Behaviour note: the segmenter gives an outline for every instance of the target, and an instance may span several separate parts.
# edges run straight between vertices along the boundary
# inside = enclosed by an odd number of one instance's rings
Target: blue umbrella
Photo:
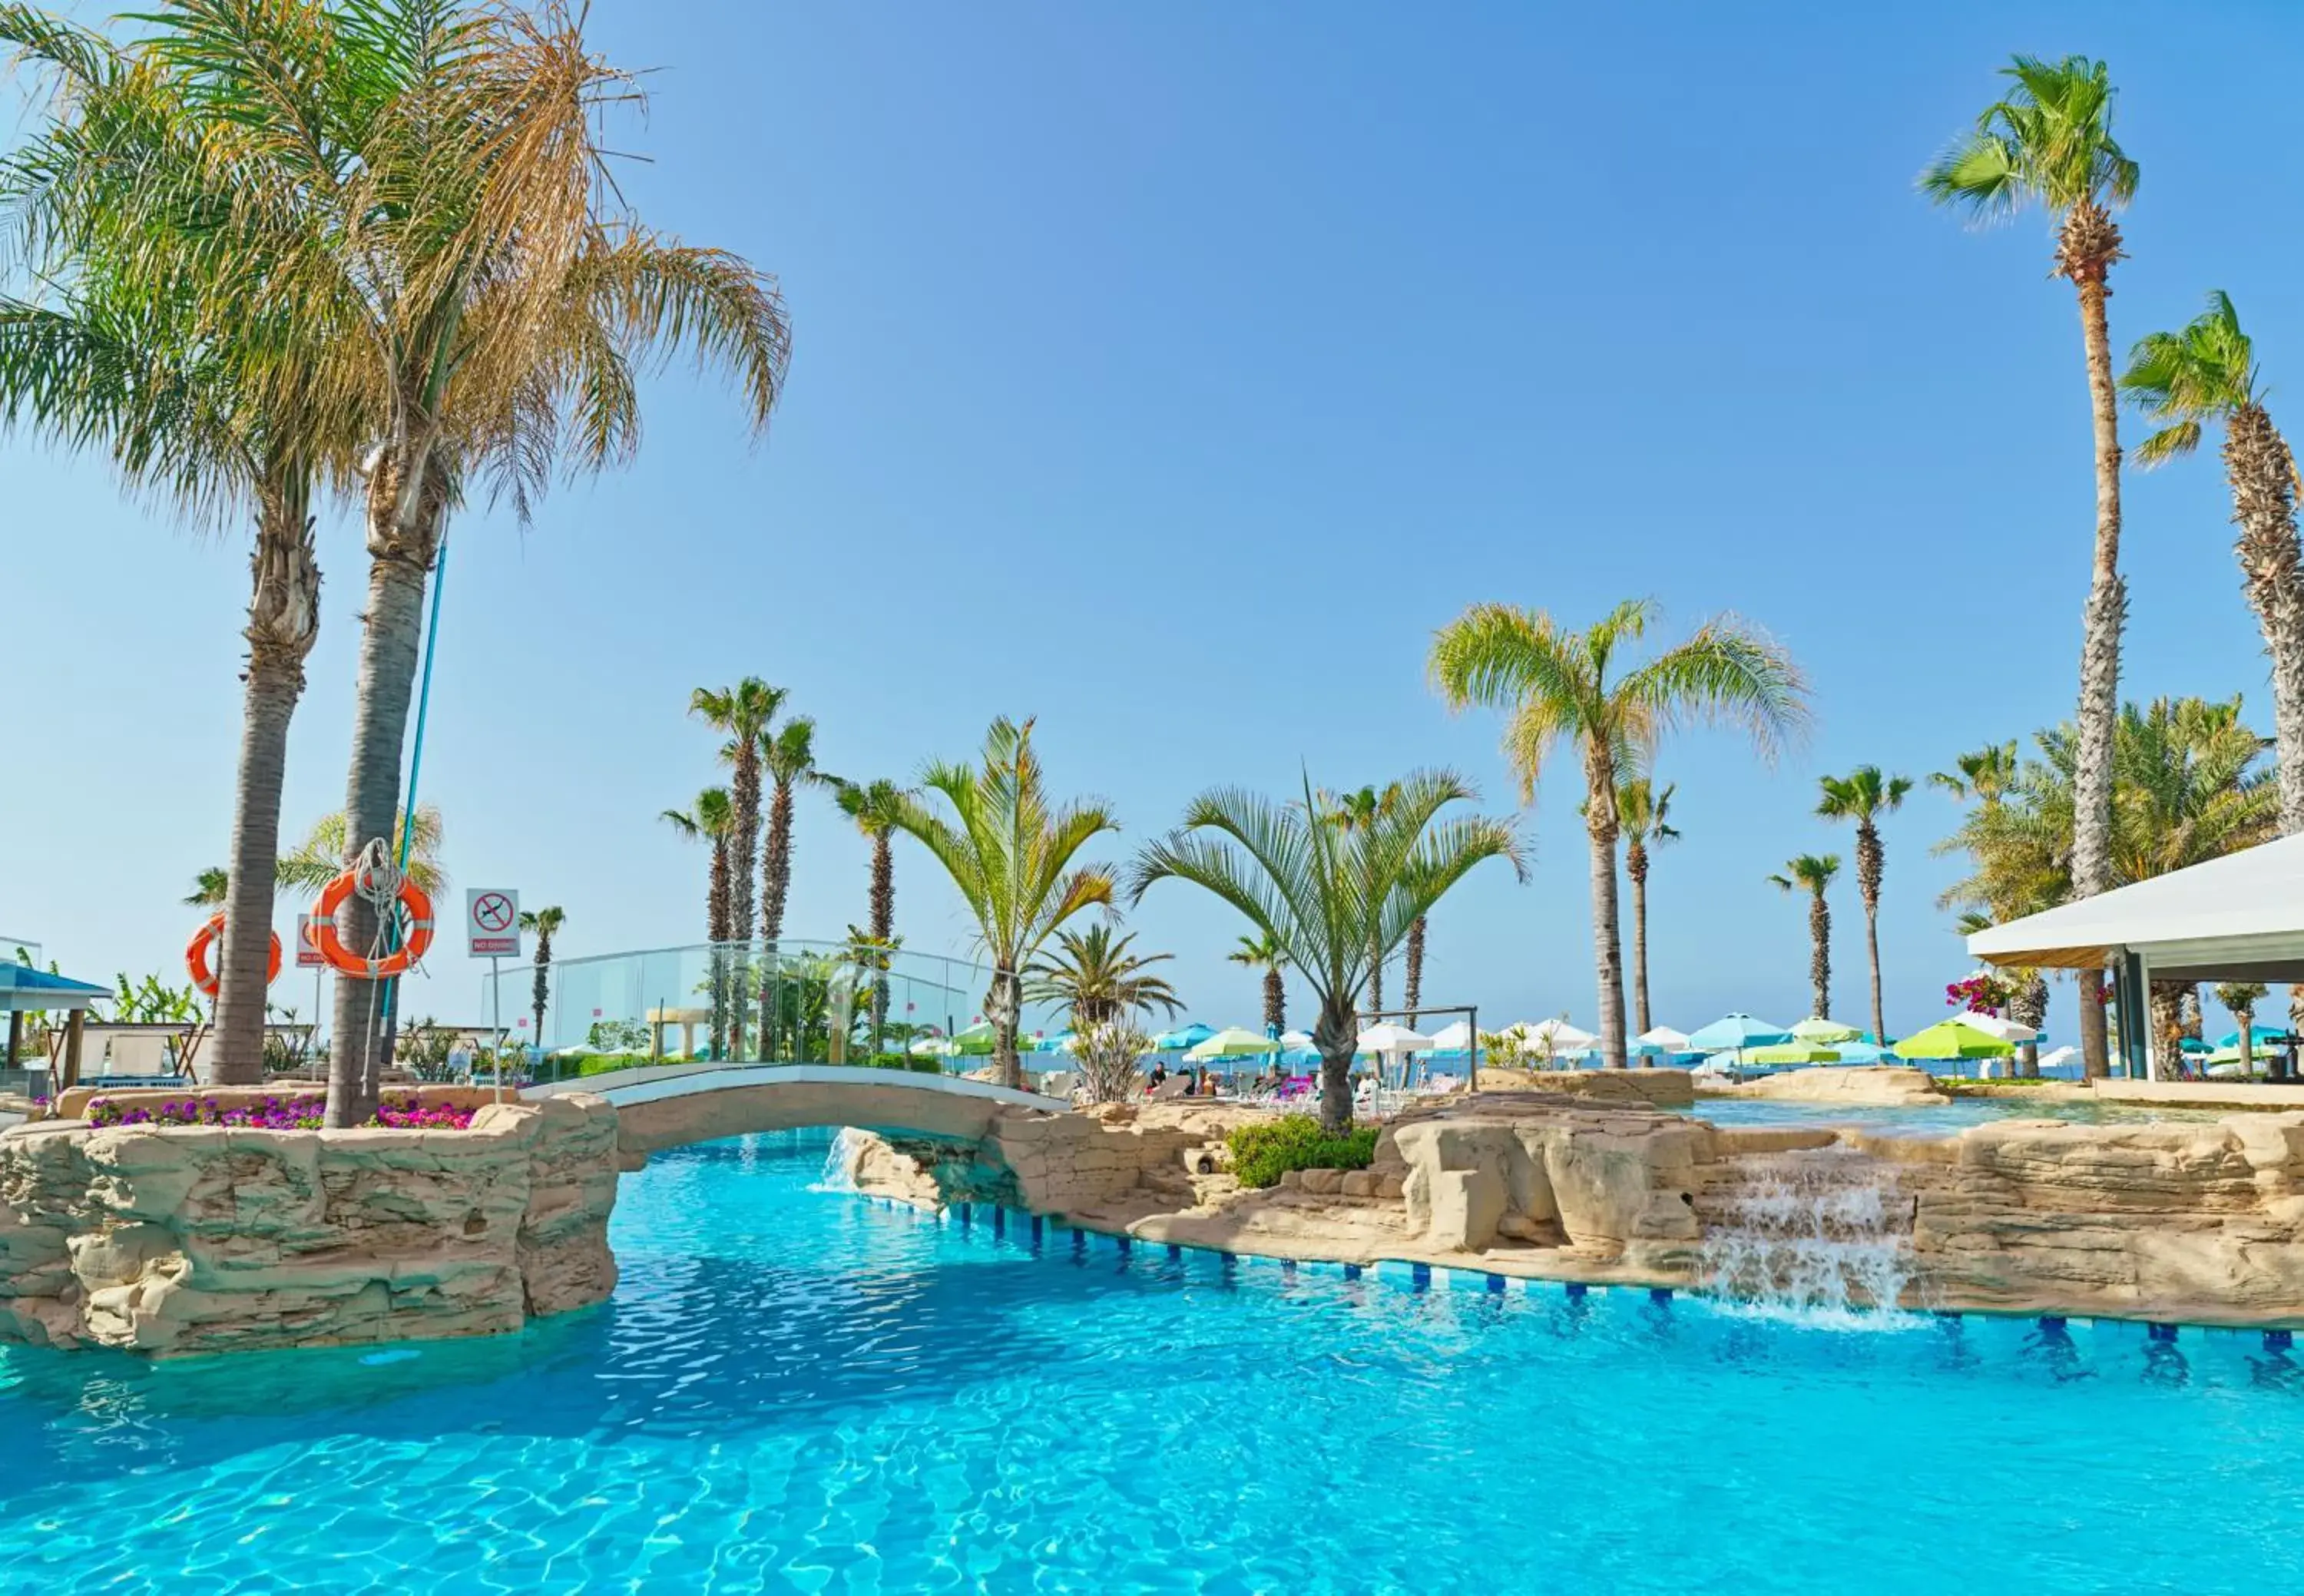
[[[1744,1014],[1732,1013],[1689,1035],[1689,1050],[1707,1052],[1738,1051],[1755,1047],[1782,1044],[1793,1040],[1791,1031]]]
[[[1164,1052],[1186,1050],[1216,1034],[1215,1028],[1194,1022],[1180,1029],[1162,1033],[1154,1039],[1154,1049]]]
[[[2249,1028],[2254,1048],[2262,1048],[2277,1045],[2289,1033],[2282,1029],[2255,1024]],[[2240,1044],[2240,1032],[2236,1030],[2221,1038],[2216,1044],[2218,1050],[2237,1048]]]
[[[1846,1065],[1876,1065],[1893,1060],[1894,1056],[1891,1050],[1861,1040],[1835,1044],[1834,1049],[1840,1056],[1840,1063]]]

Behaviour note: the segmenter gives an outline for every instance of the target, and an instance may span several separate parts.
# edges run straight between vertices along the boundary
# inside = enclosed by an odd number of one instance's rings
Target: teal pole
[[[446,542],[444,536],[437,556],[420,674],[417,721],[397,857],[398,867],[405,873],[412,845],[414,812],[428,710],[429,691],[436,651],[446,562]],[[387,985],[382,1011],[388,1026],[395,1004],[399,977],[394,976]],[[386,926],[387,951],[396,951],[398,932],[396,913]]]

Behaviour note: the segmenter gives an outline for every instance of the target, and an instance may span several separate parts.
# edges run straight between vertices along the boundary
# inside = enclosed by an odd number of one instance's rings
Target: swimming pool
[[[104,1355],[0,1351],[0,1591],[461,1591],[1730,1592],[2265,1592],[2304,1582],[2292,1483],[2304,1454],[2304,1365],[2259,1336],[2195,1331],[2155,1343],[2141,1327],[1920,1318],[1868,1332],[1815,1329],[1642,1292],[1489,1291],[1486,1278],[1360,1278],[1094,1239],[979,1210],[966,1228],[816,1190],[829,1138],[799,1133],[664,1152],[626,1183],[614,1225],[625,1278],[612,1304],[512,1338],[381,1351],[257,1355],[157,1366]]]
[[[1972,1126],[2011,1118],[2054,1119],[2080,1124],[2139,1124],[2155,1121],[2210,1123],[2237,1110],[1987,1096],[1959,1097],[1943,1104],[1906,1106],[1823,1103],[1755,1098],[1703,1097],[1681,1112],[1724,1126],[1743,1125],[1851,1126],[1878,1133],[1924,1137],[1950,1136]]]

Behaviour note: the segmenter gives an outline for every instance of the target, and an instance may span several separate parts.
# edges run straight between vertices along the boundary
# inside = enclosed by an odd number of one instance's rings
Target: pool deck
[[[2227,1108],[2266,1110],[2304,1110],[2304,1082],[2274,1084],[2261,1082],[2150,1082],[2114,1078],[2083,1083],[2087,1096],[2096,1100],[2126,1104],[2195,1108]]]

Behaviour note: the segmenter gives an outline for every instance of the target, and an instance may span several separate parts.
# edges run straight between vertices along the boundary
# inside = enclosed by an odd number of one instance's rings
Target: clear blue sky
[[[1659,757],[1687,840],[1657,860],[1653,938],[1658,1017],[1688,1028],[1735,1006],[1788,1021],[1807,1008],[1805,913],[1764,881],[1792,853],[1851,847],[1811,815],[1817,775],[1868,760],[1915,775],[2071,712],[2093,504],[2078,321],[2040,217],[1978,234],[1919,200],[1913,174],[1987,99],[2011,51],[2105,56],[2122,89],[2119,132],[2144,170],[2112,308],[2115,346],[2190,317],[2212,286],[2232,292],[2275,385],[2304,367],[2295,285],[2304,20],[2281,5],[2010,4],[1944,7],[743,6],[597,0],[594,34],[613,60],[653,72],[648,120],[617,129],[629,195],[661,226],[741,252],[780,276],[797,331],[790,390],[766,446],[748,449],[728,397],[676,374],[654,386],[638,466],[553,496],[529,532],[480,512],[455,523],[423,794],[445,809],[452,875],[566,906],[571,955],[699,938],[703,862],[654,818],[715,778],[712,734],[682,716],[690,689],[755,673],[791,689],[836,772],[907,776],[929,754],[966,755],[994,714],[1035,714],[1054,784],[1114,802],[1132,847],[1207,784],[1354,785],[1444,761],[1512,803],[1491,718],[1447,717],[1421,672],[1430,632],[1474,600],[1509,599],[1580,623],[1632,594],[1662,602],[1670,634],[1723,607],[1771,628],[1812,674],[1820,725],[1811,744],[1771,773],[1716,736],[1677,738]],[[246,566],[239,537],[199,540],[118,498],[103,465],[0,444],[13,679],[73,708],[13,737],[1,806],[0,931],[38,936],[72,973],[179,969],[191,876],[225,851]],[[2246,692],[2268,725],[2262,657],[2229,551],[2228,505],[2212,457],[2128,482],[2129,693]],[[1585,854],[1572,782],[1551,785],[1529,817],[1533,881],[1484,871],[1436,916],[1427,998],[1593,1023]],[[1969,964],[1932,899],[1955,871],[1927,853],[1955,811],[1926,791],[1891,821],[1883,942],[1894,1031],[1926,1023]],[[344,516],[324,522],[325,631],[292,737],[287,829],[341,802],[364,556]],[[1255,978],[1218,958],[1242,927],[1216,902],[1170,885],[1132,917],[1207,1021],[1254,1019]],[[813,797],[801,802],[791,933],[833,935],[864,913],[864,845]],[[968,930],[923,854],[900,848],[899,925],[915,948],[961,951]],[[1851,883],[1837,895],[1837,1009],[1864,1010],[1860,914]],[[475,1013],[480,982],[458,947],[436,958],[419,1011]]]

